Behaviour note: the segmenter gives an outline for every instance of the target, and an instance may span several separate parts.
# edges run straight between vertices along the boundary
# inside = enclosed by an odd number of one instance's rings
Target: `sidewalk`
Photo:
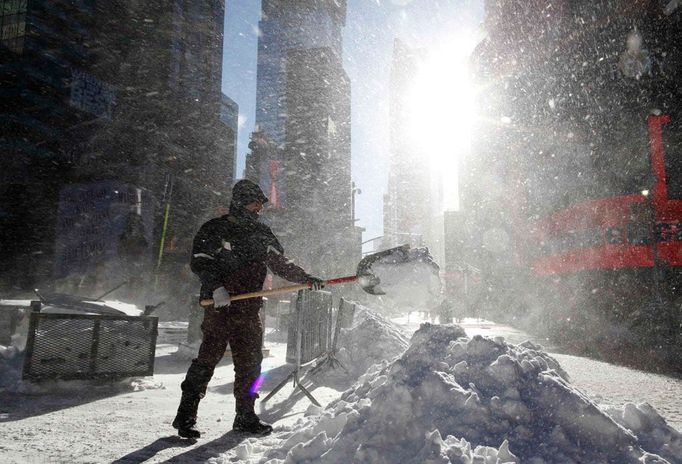
[[[202,462],[236,446],[245,438],[231,432],[234,408],[232,392],[234,376],[232,363],[226,359],[220,363],[210,384],[206,398],[200,404],[198,424],[203,436],[196,444],[179,438],[171,425],[180,397],[180,386],[190,362],[174,356],[177,344],[158,344],[157,349],[155,375],[149,378],[135,379],[113,385],[94,386],[83,382],[63,382],[48,393],[33,395],[0,393],[0,453],[3,463],[97,463],[110,462],[129,463],[170,461],[179,463]],[[289,384],[269,402],[263,413],[264,419],[275,422],[279,425],[292,423],[302,416],[311,403],[299,393],[290,397],[293,387]],[[264,360],[263,370],[268,371],[263,388],[266,393],[290,372],[285,362],[286,344],[269,342],[271,356]],[[310,390],[323,405],[339,395],[339,391],[329,387],[314,387]]]

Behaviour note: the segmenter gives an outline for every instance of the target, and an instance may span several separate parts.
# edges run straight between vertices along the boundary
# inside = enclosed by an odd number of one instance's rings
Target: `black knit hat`
[[[247,179],[244,179],[237,182],[234,186],[232,192],[232,202],[239,205],[246,205],[255,201],[259,201],[265,203],[269,201],[267,197],[257,184]]]

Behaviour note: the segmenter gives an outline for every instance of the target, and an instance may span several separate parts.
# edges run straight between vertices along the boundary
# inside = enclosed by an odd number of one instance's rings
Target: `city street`
[[[234,378],[231,362],[227,359],[220,363],[199,410],[199,427],[203,433],[202,438],[195,443],[178,438],[170,425],[180,396],[180,385],[190,361],[176,354],[177,344],[184,339],[183,324],[171,323],[161,327],[154,377],[128,380],[113,385],[73,382],[36,386],[23,394],[0,393],[0,451],[6,463],[33,463],[56,462],[83,463],[107,462],[130,463],[176,462],[180,463],[203,462],[223,454],[237,460],[241,453],[255,453],[245,436],[230,431],[234,408],[232,389]],[[629,402],[649,402],[677,431],[682,431],[682,380],[579,357],[552,353],[570,377],[572,383],[600,405],[620,407]],[[272,421],[277,430],[295,424],[297,420],[317,411],[300,392],[292,395],[292,387],[291,382],[261,409],[264,419]],[[268,392],[291,371],[291,366],[285,363],[286,343],[267,341],[271,356],[265,358],[264,369],[267,373],[262,392]],[[468,335],[500,336],[513,343],[521,343],[529,338],[523,333],[510,327],[467,317],[462,323]],[[314,396],[324,405],[337,398],[347,386],[316,380],[308,383]],[[419,312],[393,320],[409,337],[423,321]]]
[[[194,462],[256,464],[682,464],[682,78],[682,1],[316,0],[194,0],[190,1],[0,0],[0,463]]]

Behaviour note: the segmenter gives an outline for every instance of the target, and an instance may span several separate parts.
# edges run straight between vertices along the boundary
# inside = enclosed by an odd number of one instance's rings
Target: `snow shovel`
[[[395,264],[402,263],[412,259],[409,253],[411,247],[407,244],[401,246],[370,254],[364,257],[358,264],[356,275],[336,278],[331,279],[324,281],[326,286],[357,282],[365,292],[374,295],[381,295],[386,294],[379,288],[380,280],[377,276],[373,274],[371,268],[373,264],[379,261],[384,263]],[[283,294],[311,288],[311,284],[298,284],[289,286],[273,289],[230,296],[230,302],[259,297]],[[209,306],[213,304],[213,299],[205,299],[200,302],[200,306]]]

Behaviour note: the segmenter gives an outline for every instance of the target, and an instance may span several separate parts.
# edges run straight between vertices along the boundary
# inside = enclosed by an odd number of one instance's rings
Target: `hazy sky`
[[[388,83],[393,42],[396,37],[402,39],[408,46],[430,48],[451,37],[473,35],[479,32],[483,17],[483,0],[348,0],[347,22],[344,31],[344,67],[351,80],[352,100],[352,178],[363,193],[357,197],[356,217],[360,219],[359,225],[366,228],[364,240],[383,234],[383,195],[386,190],[388,171]],[[260,16],[260,0],[226,0],[225,38],[222,87],[224,93],[237,102],[240,112],[237,175],[242,175],[249,137],[255,125],[255,104],[258,20]]]

